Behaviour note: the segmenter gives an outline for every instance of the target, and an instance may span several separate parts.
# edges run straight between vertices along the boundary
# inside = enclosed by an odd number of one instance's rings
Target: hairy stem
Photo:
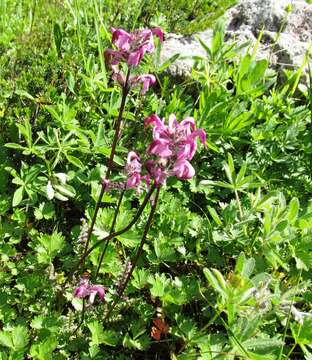
[[[125,107],[126,100],[129,90],[128,84],[130,75],[130,68],[128,68],[125,84],[122,91],[122,98],[118,116],[117,121],[115,125],[115,132],[111,150],[108,166],[105,178],[108,180],[111,174],[113,165],[114,157],[116,150],[117,144],[119,137],[119,135],[123,112]],[[88,231],[88,235],[81,262],[82,271],[84,271],[84,264],[88,249],[91,237],[94,227],[102,199],[106,188],[102,186],[100,194],[96,204],[96,207],[92,219],[90,227]]]
[[[133,272],[142,253],[143,249],[147,236],[148,233],[152,224],[153,219],[157,206],[160,190],[160,185],[157,189],[156,195],[152,205],[150,213],[146,224],[144,230],[139,247],[136,254],[134,259],[130,270],[121,288],[119,289],[117,298],[114,301],[112,305],[106,315],[103,322],[107,321],[110,316],[110,315],[122,296],[129,282]]]

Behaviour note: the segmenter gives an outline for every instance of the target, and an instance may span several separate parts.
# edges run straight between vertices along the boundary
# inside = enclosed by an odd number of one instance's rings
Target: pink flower
[[[141,91],[141,95],[143,95],[148,91],[150,86],[154,85],[156,83],[156,79],[154,75],[150,74],[144,74],[142,75],[130,77],[128,84],[131,88],[133,88],[141,84],[143,85]],[[115,65],[115,67],[113,67],[113,72],[112,79],[115,80],[122,88],[125,84],[126,80],[126,78],[123,72],[118,70]]]
[[[167,176],[175,176],[179,179],[191,179],[195,174],[195,170],[189,162],[194,156],[197,149],[197,144],[196,139],[199,138],[205,146],[206,140],[206,135],[203,129],[196,129],[194,118],[188,117],[179,123],[174,114],[169,115],[168,125],[154,114],[145,119],[145,127],[153,126],[153,140],[147,150],[148,154],[156,156],[157,160],[151,160],[147,165],[147,169],[156,182],[164,184]]]
[[[143,57],[146,52],[150,53],[154,52],[155,48],[153,37],[153,33],[154,34],[159,37],[162,42],[164,39],[164,34],[159,28],[151,30],[150,29],[138,30],[132,33],[129,33],[122,29],[118,29],[112,28],[112,42],[118,49],[117,51],[113,50],[106,50],[104,55],[107,60],[109,58],[112,65],[117,65],[122,59],[129,65],[134,67],[138,66]]]
[[[125,168],[127,175],[127,181],[126,188],[131,189],[137,189],[140,193],[140,186],[143,179],[149,186],[150,180],[148,175],[142,176],[141,173],[142,166],[140,160],[139,156],[133,151],[130,151],[128,154],[126,167]]]
[[[191,179],[195,174],[195,171],[191,164],[186,160],[180,160],[176,161],[170,174],[173,176],[176,176],[178,179],[183,180]]]
[[[133,173],[133,174],[129,176],[127,180],[127,185],[125,186],[129,189],[137,189],[141,182],[141,175],[138,173]]]
[[[74,292],[74,296],[79,298],[83,298],[89,295],[89,280],[85,277],[80,280],[80,284],[78,288],[76,288]]]
[[[134,151],[130,151],[128,154],[127,159],[127,163],[125,168],[128,175],[130,175],[134,173],[140,173],[141,171],[142,166],[140,162],[140,158]]]
[[[192,160],[197,148],[196,139],[198,136],[205,146],[206,139],[206,135],[203,129],[195,130],[195,122],[193,118],[187,118],[180,123],[178,123],[174,114],[169,115],[168,125],[165,125],[164,121],[162,121],[155,115],[150,116],[149,118],[145,119],[145,126],[153,126],[153,138],[154,140],[148,148],[148,153],[163,157],[170,157],[175,156],[180,159],[185,159]]]
[[[89,292],[90,290],[89,300],[90,304],[93,304],[95,300],[97,293],[101,301],[104,301],[105,296],[105,292],[104,287],[103,287],[99,285],[94,285],[90,287]]]
[[[91,285],[88,278],[86,277],[82,277],[80,281],[80,285],[76,288],[74,292],[74,296],[78,298],[84,298],[89,296],[89,303],[92,304],[94,303],[96,296],[97,295],[98,295],[100,300],[103,301],[105,297],[105,291],[103,286],[99,285]]]
[[[154,160],[147,160],[145,164],[146,168],[150,175],[152,179],[154,179],[156,185],[164,185],[166,184],[166,180],[168,176],[168,174],[165,167],[160,163]]]
[[[156,79],[154,75],[148,74],[143,74],[145,75],[136,76],[132,78],[130,78],[130,83],[131,87],[134,87],[141,83],[143,84],[141,92],[142,96],[143,95],[148,91],[149,87],[155,84],[156,83]]]

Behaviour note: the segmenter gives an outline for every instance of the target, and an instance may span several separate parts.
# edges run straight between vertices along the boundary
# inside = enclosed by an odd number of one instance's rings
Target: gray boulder
[[[226,29],[225,40],[229,43],[234,40],[239,44],[248,42],[252,48],[256,42],[261,30],[265,30],[257,52],[257,59],[265,58],[269,60],[272,66],[280,72],[285,68],[295,68],[300,67],[303,62],[306,53],[312,40],[312,6],[302,0],[240,0],[237,5],[229,10],[225,15],[225,21]],[[180,54],[179,59],[169,67],[169,72],[173,77],[186,78],[190,75],[194,61],[192,56],[205,56],[205,51],[194,36],[185,37],[180,35],[173,34],[169,34],[163,45],[161,56],[161,61],[164,62],[175,54]],[[212,39],[212,30],[209,29],[197,34],[209,47]]]

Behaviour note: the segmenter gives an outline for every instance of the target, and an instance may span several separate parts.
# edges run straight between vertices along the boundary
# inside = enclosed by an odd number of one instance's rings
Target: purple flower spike
[[[144,123],[145,127],[153,126],[153,140],[147,150],[148,154],[156,157],[156,159],[147,161],[145,165],[149,173],[156,183],[161,184],[165,184],[167,176],[175,176],[179,179],[183,180],[190,179],[195,175],[195,171],[189,161],[193,158],[197,149],[197,144],[196,140],[198,136],[205,147],[206,145],[206,135],[203,129],[196,129],[195,120],[189,117],[179,123],[174,114],[169,115],[168,125],[154,114],[147,118]]]

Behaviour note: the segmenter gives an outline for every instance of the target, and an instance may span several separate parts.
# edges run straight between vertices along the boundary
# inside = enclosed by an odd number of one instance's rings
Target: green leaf
[[[27,328],[23,326],[19,325],[15,327],[14,326],[12,333],[12,338],[14,345],[14,350],[24,350],[29,341],[28,336]]]
[[[208,268],[204,268],[203,271],[204,274],[209,283],[213,288],[215,290],[221,295],[225,296],[224,285],[224,278],[223,280],[221,283],[221,285],[219,282],[213,274]]]
[[[154,277],[150,276],[148,281],[152,286],[152,288],[150,290],[152,296],[157,297],[157,296],[160,297],[164,296],[166,287],[169,284],[170,280],[166,278],[165,274],[161,274],[160,276],[157,272]]]
[[[65,241],[64,236],[60,233],[59,233],[55,231],[50,235],[46,234],[41,234],[38,239],[40,243],[46,251],[51,262],[57,254],[62,250],[65,245]],[[42,252],[38,246],[37,251]]]
[[[110,346],[116,346],[118,342],[118,337],[117,333],[111,330],[103,330],[103,326],[99,321],[94,321],[90,323],[89,322],[88,327],[91,333],[91,339],[90,346],[97,346],[101,344],[104,344]]]
[[[35,101],[35,98],[30,94],[26,91],[25,90],[17,89],[16,91],[15,89],[15,94],[16,94],[22,97],[25,97],[31,100]]]
[[[57,195],[58,194],[63,196],[66,198],[70,198],[75,196],[76,194],[75,189],[71,186],[67,184],[64,184],[60,185],[54,185],[55,195],[56,197]]]
[[[290,223],[293,223],[295,221],[296,221],[298,214],[300,205],[299,202],[300,201],[296,198],[294,198],[290,201],[289,206],[289,207],[287,215],[287,219],[288,219]]]
[[[76,157],[68,154],[65,154],[66,157],[68,161],[80,169],[83,169],[85,167],[83,163]]]
[[[214,26],[213,35],[211,47],[212,56],[216,55],[218,53],[222,50],[224,41],[225,26],[224,21],[220,20],[218,20]]]
[[[53,360],[53,352],[56,348],[58,344],[57,339],[53,337],[49,337],[42,342],[38,343],[32,345],[30,349],[30,354],[33,360]]]
[[[222,222],[219,217],[218,214],[215,209],[209,206],[208,205],[208,210],[211,216],[216,223],[217,225],[222,226]]]
[[[7,347],[13,349],[14,349],[14,345],[13,340],[11,334],[7,331],[1,331],[0,334],[0,344],[5,347]]]
[[[14,193],[12,204],[13,207],[18,206],[21,202],[23,199],[24,190],[24,186],[22,186],[18,188]]]

